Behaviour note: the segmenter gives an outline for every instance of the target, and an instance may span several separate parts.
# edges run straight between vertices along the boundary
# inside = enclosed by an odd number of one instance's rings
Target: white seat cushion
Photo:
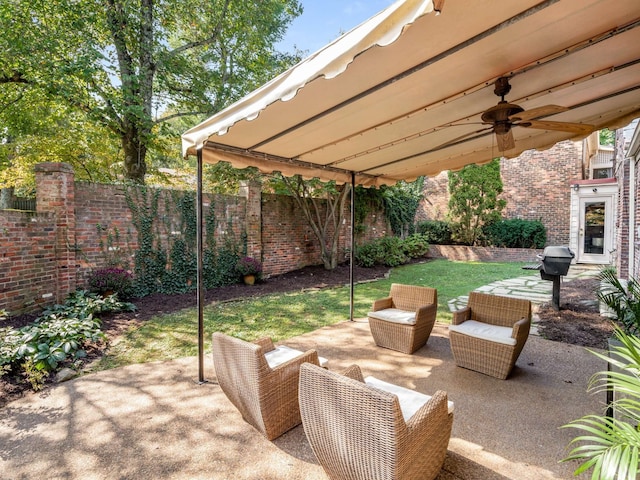
[[[265,358],[270,368],[274,368],[281,364],[286,362],[303,354],[304,352],[285,346],[278,346],[273,350],[265,353]],[[321,357],[319,357],[320,366],[324,366],[328,361],[328,359]]]
[[[472,320],[467,320],[458,325],[449,325],[449,330],[482,339],[508,345],[516,345],[516,339],[512,337],[513,329],[510,327],[498,326]]]
[[[377,379],[374,377],[369,376],[364,379],[366,384],[376,388],[393,394],[397,396],[399,401],[400,406],[405,422],[409,420],[419,409],[431,399],[431,396]],[[453,413],[454,409],[454,405],[452,401],[448,401],[448,413]]]
[[[411,312],[403,310],[393,308],[389,308],[376,311],[369,312],[368,315],[370,317],[389,322],[410,325],[415,325],[415,312]]]

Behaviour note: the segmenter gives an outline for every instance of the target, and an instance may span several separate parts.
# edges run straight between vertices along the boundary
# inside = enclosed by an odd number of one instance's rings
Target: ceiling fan
[[[515,142],[512,130],[513,127],[521,127],[569,132],[578,135],[582,134],[586,135],[595,130],[595,126],[586,124],[554,121],[536,120],[538,118],[570,110],[569,108],[556,105],[547,105],[527,110],[515,104],[508,103],[505,98],[511,89],[508,77],[500,77],[495,82],[494,94],[502,98],[500,102],[487,110],[481,115],[482,123],[490,126],[496,136],[496,143],[500,152],[515,148]]]

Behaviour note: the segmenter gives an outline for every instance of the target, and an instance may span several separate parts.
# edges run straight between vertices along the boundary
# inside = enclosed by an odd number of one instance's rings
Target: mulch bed
[[[550,340],[591,347],[605,348],[613,330],[611,321],[599,315],[594,291],[597,286],[597,280],[593,279],[567,281],[562,284],[560,298],[561,304],[558,312],[549,305],[541,305],[537,312],[540,319],[538,326],[541,335]],[[341,265],[331,272],[320,266],[306,267],[302,269],[273,277],[252,286],[237,284],[210,290],[205,293],[205,304],[214,302],[255,297],[268,294],[292,292],[313,288],[323,288],[348,284],[350,279],[350,270],[348,265]],[[156,294],[134,300],[137,310],[102,316],[103,328],[108,338],[113,339],[130,327],[143,322],[159,314],[168,313],[196,306],[196,293],[189,293],[180,295],[166,295]],[[9,402],[29,393],[30,389],[23,379],[6,375],[0,378],[0,408]],[[354,267],[354,280],[358,282],[383,278],[390,272],[387,267],[377,266],[372,268]],[[32,314],[13,317],[1,322],[0,326],[11,326],[19,328],[32,322],[38,315]],[[98,344],[89,352],[91,361],[104,353],[104,346]]]
[[[595,293],[598,286],[598,279],[576,279],[562,284],[560,291],[560,310],[556,310],[548,303],[540,306],[537,313],[540,318],[538,328],[541,336],[550,340],[572,344],[603,349],[607,348],[609,338],[613,335],[614,325],[611,319],[599,315],[599,308]]]

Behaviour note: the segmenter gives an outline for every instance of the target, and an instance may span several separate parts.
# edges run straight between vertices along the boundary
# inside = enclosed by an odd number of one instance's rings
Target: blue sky
[[[279,49],[286,51],[292,51],[294,45],[301,50],[307,50],[308,55],[316,51],[336,38],[341,34],[348,31],[393,3],[396,0],[300,0],[305,12],[290,25],[284,40],[278,45]]]

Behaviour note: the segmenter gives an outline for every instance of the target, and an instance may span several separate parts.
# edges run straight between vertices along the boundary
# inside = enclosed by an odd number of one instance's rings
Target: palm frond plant
[[[640,283],[636,278],[631,278],[623,283],[617,276],[615,268],[604,268],[600,273],[598,277],[600,281],[600,287],[597,293],[598,299],[615,313],[616,317],[622,328],[625,332],[632,335],[636,335],[640,333]]]
[[[562,427],[578,429],[584,433],[573,439],[569,445],[574,447],[562,461],[582,460],[580,465],[573,474],[578,475],[592,469],[591,480],[636,480],[639,472],[640,456],[640,431],[638,427],[640,420],[640,339],[616,326],[615,337],[621,343],[611,347],[609,355],[596,352],[592,352],[615,368],[594,374],[590,381],[588,391],[595,394],[610,391],[617,393],[611,406],[617,415],[587,415]]]

